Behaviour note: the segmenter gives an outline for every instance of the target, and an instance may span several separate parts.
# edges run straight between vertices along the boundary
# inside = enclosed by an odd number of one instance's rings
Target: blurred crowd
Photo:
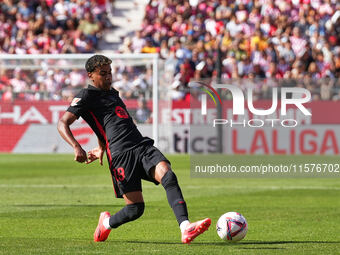
[[[11,102],[14,100],[25,100],[29,101],[44,100],[62,100],[71,101],[76,93],[88,83],[87,72],[83,69],[71,68],[73,69],[55,68],[43,68],[40,70],[22,70],[19,68],[5,70],[0,68],[0,97],[2,102]],[[152,83],[152,69],[148,68],[142,68],[138,70],[134,67],[118,66],[113,68],[113,86],[120,91],[121,97],[125,98],[142,100],[151,98],[151,92],[149,89]],[[63,64],[59,61],[56,66]],[[133,72],[134,76],[130,77]]]
[[[126,37],[119,49],[119,53],[158,53],[162,59],[164,73],[159,80],[171,88],[170,97],[174,100],[189,100],[188,83],[193,80],[218,81],[234,81],[244,87],[251,86],[256,88],[255,95],[258,99],[270,97],[270,86],[295,86],[306,87],[312,92],[313,100],[340,100],[340,2],[336,0],[157,0],[150,0],[146,7],[141,29],[131,37]],[[110,0],[4,0],[0,2],[0,53],[28,54],[41,53],[90,53],[95,51],[104,28],[111,26],[107,17],[106,4],[114,1]],[[38,71],[21,70],[19,67],[13,70],[0,69],[0,100],[10,101],[14,99],[33,100],[68,100],[74,96],[74,91],[86,85],[87,75],[83,69],[42,68]],[[152,71],[151,67],[128,67],[122,63],[113,69],[113,86],[121,92],[122,97],[138,99],[141,109],[145,110],[139,114],[141,119],[146,119],[147,112],[146,101],[151,97]]]
[[[83,68],[79,69],[75,68],[70,69],[58,68],[43,68],[40,70],[23,70],[19,68],[13,69],[0,69],[0,101],[10,103],[16,100],[28,101],[51,100],[59,101],[60,100],[71,102],[74,97],[88,82],[87,73]],[[122,64],[114,67],[112,71],[113,75],[113,86],[120,91],[120,97],[127,99],[136,99],[137,103],[137,108],[130,111],[136,122],[141,123],[151,123],[151,112],[149,103],[151,99],[152,68],[126,66]],[[55,64],[57,66],[63,66],[65,61],[58,60]]]
[[[0,70],[0,88],[2,91],[2,102],[10,102],[14,100],[25,100],[29,101],[44,100],[69,100],[74,96],[74,92],[85,85],[87,74],[84,70],[75,69],[71,71],[67,71],[62,69],[34,70],[22,70],[17,68],[13,70]]]
[[[94,53],[105,28],[113,27],[108,18],[108,13],[115,0],[2,0],[0,4],[0,54],[44,54],[79,53]],[[86,70],[74,68],[70,70],[67,66],[72,65],[72,61],[61,60],[54,63],[48,63],[43,61],[39,64],[35,63],[35,70],[29,70],[27,62],[22,69],[21,61],[15,62],[7,61],[3,62],[18,68],[0,69],[0,98],[2,102],[10,102],[14,100],[69,100],[88,82]],[[146,99],[150,97],[147,88],[152,83],[151,69],[144,67],[130,67],[123,63],[116,63],[118,67],[114,67],[113,74],[114,87],[120,90],[123,98],[139,98]]]
[[[99,39],[104,28],[110,26],[107,16],[106,7],[106,0],[6,0],[0,1],[0,53],[21,54],[35,54],[44,53],[48,54],[69,53],[90,53],[95,51]]]
[[[146,7],[142,28],[131,38],[126,38],[121,48],[121,52],[150,53],[158,52],[162,58],[166,59],[166,69],[172,69],[175,75],[173,98],[178,99],[186,98],[185,88],[190,80],[222,78],[222,80],[243,78],[254,79],[295,79],[304,81],[312,81],[312,89],[316,90],[321,87],[314,81],[323,78],[327,80],[339,78],[340,72],[340,3],[336,0],[242,0],[151,0]],[[322,99],[338,98],[337,88],[338,82],[334,80],[326,83],[332,92]],[[270,81],[269,85],[279,84]]]

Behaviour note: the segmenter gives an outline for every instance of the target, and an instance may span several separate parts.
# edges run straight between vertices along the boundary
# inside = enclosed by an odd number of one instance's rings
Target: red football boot
[[[110,233],[111,229],[106,229],[103,224],[104,219],[108,217],[110,217],[110,213],[106,211],[107,212],[102,212],[100,215],[98,224],[96,229],[94,233],[94,241],[97,242],[101,242],[105,241],[108,237]]]
[[[204,232],[208,229],[211,224],[211,220],[210,218],[206,218],[206,219],[192,223],[188,224],[188,225],[185,230],[182,234],[182,243],[185,243],[190,244],[196,237]]]

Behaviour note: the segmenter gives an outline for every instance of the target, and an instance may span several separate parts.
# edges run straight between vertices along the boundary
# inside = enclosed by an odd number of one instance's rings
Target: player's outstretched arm
[[[103,165],[103,156],[105,149],[105,145],[99,138],[98,141],[99,146],[96,148],[95,148],[88,152],[88,161],[86,163],[88,164],[98,159],[99,159],[100,164]]]
[[[81,163],[85,162],[89,162],[88,161],[86,153],[78,142],[74,137],[70,129],[70,125],[77,119],[77,116],[70,112],[65,112],[65,113],[59,121],[58,124],[58,130],[63,139],[67,142],[73,147],[75,156],[74,160]]]

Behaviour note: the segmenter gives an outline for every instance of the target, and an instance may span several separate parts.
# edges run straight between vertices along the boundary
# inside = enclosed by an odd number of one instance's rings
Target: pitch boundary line
[[[340,190],[340,187],[335,187],[313,186],[291,186],[287,187],[277,186],[257,187],[239,186],[241,185],[235,186],[231,186],[225,185],[227,186],[212,186],[208,189],[226,189],[259,190],[292,190],[296,189],[309,190]],[[101,185],[97,184],[89,185],[67,184],[0,184],[0,188],[112,188],[112,185]],[[199,185],[196,186],[191,185],[187,186],[183,186],[183,188],[188,189],[200,189],[203,187]],[[143,189],[154,189],[154,186],[144,186]]]

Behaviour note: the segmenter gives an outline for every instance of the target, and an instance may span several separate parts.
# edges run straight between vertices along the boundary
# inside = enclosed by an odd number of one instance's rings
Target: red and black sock
[[[123,224],[137,219],[143,214],[145,205],[143,204],[145,203],[134,203],[136,204],[131,204],[127,205],[115,214],[111,216],[109,220],[109,224],[112,228],[116,228]]]
[[[181,224],[183,221],[188,220],[188,214],[187,207],[185,202],[180,188],[177,179],[176,175],[172,171],[168,171],[163,177],[161,181],[161,183],[166,191],[167,197],[169,204],[173,211],[179,224]]]

